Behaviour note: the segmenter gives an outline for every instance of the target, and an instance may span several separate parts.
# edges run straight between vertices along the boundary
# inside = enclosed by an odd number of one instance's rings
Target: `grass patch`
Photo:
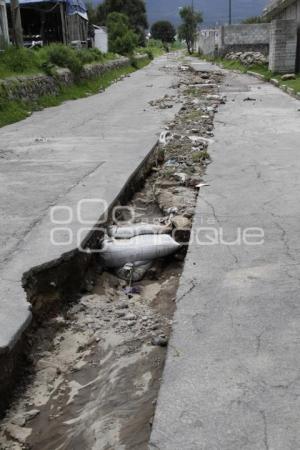
[[[201,151],[197,151],[192,153],[192,159],[194,163],[199,162],[201,162],[206,160],[210,160],[210,156],[208,152],[205,150]]]
[[[49,107],[57,106],[66,101],[80,99],[95,94],[99,93],[100,90],[107,88],[122,75],[126,75],[134,72],[138,69],[141,69],[149,63],[149,59],[145,58],[136,62],[136,68],[130,65],[117,69],[112,70],[95,79],[77,83],[68,87],[61,87],[59,95],[55,96],[51,95],[47,95],[40,98],[35,102],[31,102],[13,101],[0,97],[0,127],[22,120],[29,116],[33,112]]]
[[[22,48],[18,49],[12,46],[7,47],[4,51],[0,53],[0,78],[5,78],[18,75],[29,75],[41,73],[51,74],[56,66],[70,69],[76,76],[82,69],[84,64],[103,63],[109,60],[116,58],[116,55],[111,54],[103,54],[97,49],[75,49],[62,44],[53,44],[37,49],[30,49]]]

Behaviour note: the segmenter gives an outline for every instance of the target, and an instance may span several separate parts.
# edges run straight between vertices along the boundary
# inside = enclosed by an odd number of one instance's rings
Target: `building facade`
[[[300,71],[300,0],[273,0],[266,9],[264,14],[267,19],[272,21],[271,24],[270,49],[270,70],[283,73],[288,72]]]
[[[6,5],[5,0],[0,0],[0,48],[2,48],[9,42],[9,38],[8,23],[7,18]]]

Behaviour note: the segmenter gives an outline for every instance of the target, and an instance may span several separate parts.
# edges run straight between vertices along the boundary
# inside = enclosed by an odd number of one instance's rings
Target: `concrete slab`
[[[300,438],[300,341],[299,337],[300,321],[299,289],[300,285],[299,251],[300,187],[300,161],[299,157],[300,125],[299,103],[273,86],[244,75],[228,73],[221,89],[229,98],[215,119],[215,144],[210,147],[213,163],[208,167],[206,181],[211,185],[200,191],[192,236],[194,240],[190,247],[181,281],[177,299],[177,311],[154,422],[150,448],[162,450],[272,450],[294,450],[299,448]],[[256,227],[256,238],[247,238],[244,233]],[[242,235],[241,240],[231,245],[224,244],[236,240],[240,231]],[[249,96],[257,101],[244,101]]]
[[[60,106],[46,109],[33,115],[26,120],[0,129],[0,166],[1,188],[0,239],[0,278],[1,282],[0,315],[0,353],[11,348],[30,320],[30,309],[21,286],[22,275],[33,267],[41,265],[58,258],[64,253],[78,247],[78,243],[83,240],[104,211],[118,195],[130,177],[156,144],[158,136],[166,121],[173,117],[181,105],[175,104],[172,109],[162,110],[149,106],[149,102],[175,92],[170,88],[176,78],[177,59],[173,54],[155,60],[148,66],[109,88],[103,93],[80,100],[67,102]],[[53,206],[62,206],[70,210],[73,216],[69,224],[52,224],[51,211]],[[107,203],[94,202],[86,203],[83,211],[84,219],[90,223],[83,224],[77,213],[77,205],[83,199],[98,199]],[[55,235],[56,241],[63,240],[65,245],[53,245],[50,238],[53,227],[68,227],[70,231],[58,230]],[[57,219],[66,220],[66,210],[58,212]],[[164,65],[174,65],[174,71],[163,70]]]

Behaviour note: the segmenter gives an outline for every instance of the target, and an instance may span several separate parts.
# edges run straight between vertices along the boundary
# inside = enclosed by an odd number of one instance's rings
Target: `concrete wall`
[[[270,30],[270,23],[264,23],[262,24],[250,24],[230,25],[221,27],[218,40],[218,44],[219,54],[224,55],[231,51],[259,51],[267,55],[269,50]]]
[[[269,68],[271,71],[281,73],[291,73],[295,72],[296,64],[297,42],[297,24],[296,20],[275,20],[271,22],[270,43]]]
[[[0,49],[4,44],[9,42],[9,37],[8,26],[6,8],[5,0],[0,0]]]
[[[196,50],[201,54],[214,56],[216,47],[217,39],[217,33],[215,30],[211,30],[206,33],[202,32],[198,33],[196,46]]]

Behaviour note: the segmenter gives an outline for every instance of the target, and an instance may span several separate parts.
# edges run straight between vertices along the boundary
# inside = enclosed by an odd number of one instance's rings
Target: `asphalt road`
[[[300,306],[299,299],[300,277],[299,259],[300,187],[300,162],[299,153],[300,131],[300,103],[273,86],[248,76],[228,73],[221,89],[228,97],[226,105],[222,106],[215,120],[215,142],[209,150],[213,160],[207,171],[206,179],[210,186],[202,189],[199,195],[192,236],[199,235],[199,239],[191,244],[177,298],[177,310],[149,448],[163,450],[297,450],[300,445]],[[256,100],[243,101],[248,97]],[[228,241],[237,241],[229,246]]]
[[[62,105],[35,113],[26,120],[0,129],[0,168],[1,190],[0,234],[0,352],[12,346],[30,319],[30,313],[21,282],[23,273],[34,267],[56,259],[62,254],[77,247],[77,233],[83,226],[82,239],[104,211],[106,206],[99,202],[86,203],[83,216],[89,223],[83,225],[77,213],[78,202],[83,199],[101,199],[108,205],[115,199],[127,181],[154,146],[165,122],[174,116],[180,105],[175,103],[172,109],[162,110],[149,105],[149,101],[158,99],[167,94],[175,94],[171,87],[176,79],[178,60],[173,54],[156,59],[147,67],[113,85],[103,93],[79,100],[67,102]],[[71,230],[71,240],[68,233],[60,232],[59,239],[63,238],[66,245],[53,245],[50,238],[53,227],[65,227],[59,224],[53,225],[51,210],[53,206],[67,206],[73,215],[68,226]],[[60,210],[56,219],[67,221],[69,212]]]

